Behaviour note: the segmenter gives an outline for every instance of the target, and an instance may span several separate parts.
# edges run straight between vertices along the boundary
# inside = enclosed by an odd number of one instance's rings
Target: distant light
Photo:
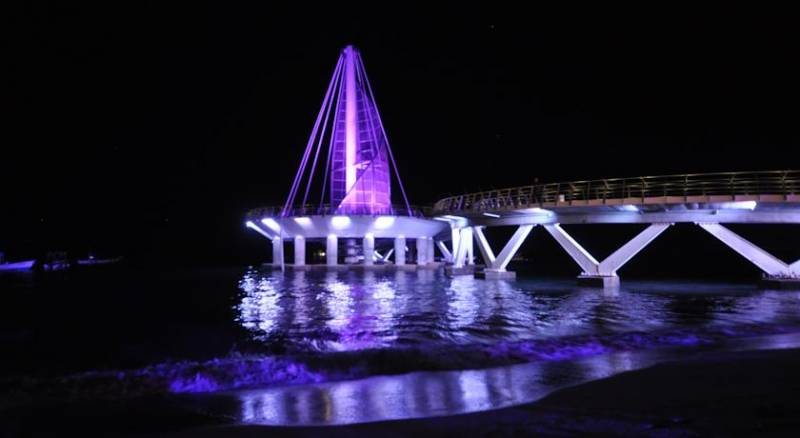
[[[489,217],[496,218],[500,218],[501,216],[497,214],[485,212],[484,211],[483,215]]]
[[[350,218],[346,216],[335,216],[331,218],[331,226],[336,229],[341,229],[345,228],[349,226],[351,222]]]
[[[306,228],[310,226],[312,222],[310,218],[306,217],[295,217],[294,220],[297,224],[304,228]]]
[[[263,224],[275,232],[279,232],[281,228],[280,226],[274,219],[270,218],[265,218],[261,220]]]
[[[757,201],[739,201],[735,202],[722,203],[721,208],[726,209],[739,209],[754,210],[757,206]]]
[[[622,205],[620,206],[620,210],[624,211],[633,212],[638,212],[639,210],[639,208],[634,205],[626,204],[627,205]]]
[[[391,216],[381,216],[376,218],[373,225],[375,229],[385,229],[389,228],[393,225],[395,221],[395,217]]]

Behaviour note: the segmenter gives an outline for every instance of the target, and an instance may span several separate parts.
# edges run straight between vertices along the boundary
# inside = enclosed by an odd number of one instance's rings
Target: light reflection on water
[[[583,335],[598,335],[631,331],[650,331],[673,328],[749,324],[800,324],[800,293],[784,291],[761,291],[747,285],[664,282],[627,282],[618,291],[578,287],[569,279],[553,281],[543,280],[485,281],[466,276],[450,278],[432,271],[367,272],[263,271],[252,270],[245,273],[239,284],[241,294],[237,307],[238,323],[248,331],[253,339],[267,343],[278,335],[291,351],[342,351],[403,346],[465,345]]]
[[[419,372],[390,376],[377,376],[358,380],[242,391],[223,395],[227,402],[215,406],[224,406],[227,412],[220,412],[243,423],[292,426],[299,425],[333,425],[460,414],[499,408],[535,401],[558,389],[653,365],[665,361],[690,355],[698,357],[710,351],[691,351],[689,347],[657,351],[633,352],[627,351],[562,362],[540,362],[476,370],[433,372]],[[742,349],[791,348],[800,347],[800,334],[791,334],[744,340],[736,340],[710,350],[720,352]]]

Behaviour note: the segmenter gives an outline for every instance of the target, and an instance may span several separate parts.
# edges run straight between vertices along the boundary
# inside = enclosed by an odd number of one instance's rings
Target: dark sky
[[[11,255],[63,248],[76,252],[93,249],[132,256],[211,261],[247,260],[267,246],[241,227],[247,208],[283,203],[341,47],[351,42],[360,48],[412,204],[426,204],[451,193],[543,181],[710,171],[798,168],[800,80],[796,15],[786,10],[683,10],[582,8],[576,5],[557,11],[535,7],[513,10],[489,2],[472,6],[459,2],[433,9],[425,3],[348,3],[354,12],[343,13],[345,2],[324,8],[300,1],[294,11],[265,2],[246,4],[193,2],[166,6],[166,2],[68,2],[72,5],[27,4],[7,13],[3,27],[2,202],[0,245]]]

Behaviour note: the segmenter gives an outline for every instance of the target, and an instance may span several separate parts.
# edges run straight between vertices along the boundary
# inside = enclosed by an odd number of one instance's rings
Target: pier
[[[800,261],[785,262],[730,230],[727,224],[800,224],[800,170],[687,174],[590,180],[529,185],[446,197],[427,207],[412,207],[406,195],[360,52],[349,45],[340,55],[284,206],[255,208],[246,214],[246,226],[272,242],[272,266],[288,269],[411,269],[444,267],[449,275],[473,275],[488,279],[513,279],[516,274],[507,267],[527,237],[538,228],[553,237],[579,267],[578,282],[591,286],[612,287],[620,285],[617,271],[675,223],[694,223],[764,271],[764,281],[775,287],[800,287]],[[642,224],[642,231],[603,260],[598,260],[560,225],[601,226],[611,224]],[[494,227],[516,227],[508,242],[489,242],[484,231]],[[324,247],[324,264],[307,264],[307,248],[309,241]],[[393,186],[400,190],[402,204],[392,204]],[[293,244],[293,260],[285,259],[285,245]]]

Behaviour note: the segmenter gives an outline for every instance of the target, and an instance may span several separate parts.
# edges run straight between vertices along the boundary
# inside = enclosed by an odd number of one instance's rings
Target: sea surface
[[[28,405],[126,399],[168,395],[209,410],[222,396],[220,415],[250,424],[332,424],[468,412],[530,401],[554,388],[645,366],[663,360],[721,348],[779,348],[800,346],[800,292],[761,290],[752,285],[691,281],[626,281],[617,289],[578,288],[573,278],[542,279],[522,276],[512,281],[446,277],[441,271],[421,270],[415,272],[287,271],[253,267],[162,271],[119,267],[95,267],[67,272],[0,276],[0,346],[3,352],[0,380],[0,409],[16,409]]]

